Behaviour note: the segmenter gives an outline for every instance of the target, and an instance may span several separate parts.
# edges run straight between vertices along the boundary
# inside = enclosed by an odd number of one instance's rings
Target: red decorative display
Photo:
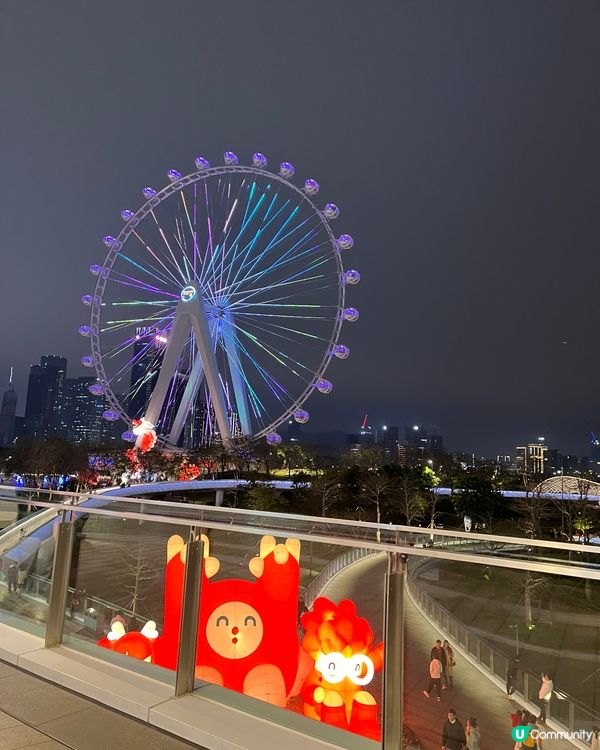
[[[364,689],[382,667],[383,653],[383,643],[373,646],[374,634],[365,618],[357,617],[355,604],[349,600],[343,600],[337,605],[321,596],[314,603],[313,608],[301,617],[302,626],[306,632],[302,640],[302,647],[312,658],[314,667],[302,686],[303,712],[308,716],[378,741],[381,736],[377,703],[374,697]]]
[[[197,647],[196,677],[284,708],[293,696],[301,695],[303,713],[310,717],[373,739],[381,739],[377,701],[365,688],[382,667],[383,643],[373,646],[374,634],[367,621],[357,616],[355,604],[347,599],[337,605],[323,597],[316,599],[312,609],[301,616],[302,626],[306,632],[300,645],[298,636],[299,566],[300,542],[291,538],[278,545],[272,536],[262,537],[258,556],[250,560],[248,567],[255,580],[232,579],[213,581],[221,564],[209,554],[209,540],[203,535],[204,553]],[[139,632],[126,632],[123,618],[113,620],[109,635],[97,643],[103,647],[172,669],[176,669],[187,547],[181,537],[173,536],[168,540],[165,574],[164,623],[162,637],[157,635],[155,623],[150,622]]]
[[[283,707],[288,698],[298,692],[307,667],[306,660],[300,658],[297,619],[300,542],[289,538],[284,544],[276,544],[274,537],[266,536],[261,539],[259,556],[249,561],[249,569],[256,581],[233,579],[212,582],[220,563],[208,555],[208,540],[204,537],[204,559],[197,650],[197,677]],[[165,595],[164,655],[171,665],[175,664],[181,612],[181,598],[183,587],[185,546],[181,537],[171,537],[168,544]]]

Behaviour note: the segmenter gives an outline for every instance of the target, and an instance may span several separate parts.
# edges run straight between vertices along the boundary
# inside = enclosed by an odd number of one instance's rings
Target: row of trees
[[[509,501],[499,492],[507,485],[506,471],[500,476],[494,471],[451,471],[446,467],[435,473],[429,466],[403,467],[396,464],[383,465],[383,452],[376,448],[344,454],[336,460],[315,448],[294,443],[273,448],[264,443],[249,446],[241,443],[227,448],[217,445],[200,449],[186,455],[154,450],[136,457],[136,467],[142,477],[171,480],[226,476],[258,482],[270,481],[275,470],[294,481],[294,492],[283,494],[257,484],[247,492],[238,492],[234,501],[262,510],[283,510],[327,516],[332,515],[376,521],[428,526],[436,523],[440,512],[456,514],[455,526],[461,525],[464,515],[490,532],[508,521],[523,534],[532,538],[552,537],[570,541],[578,531],[584,542],[594,530],[599,512],[588,500],[590,480],[579,479],[579,500],[573,501],[557,496],[551,499],[542,496],[534,479],[514,473],[510,484],[524,491],[526,496]],[[0,457],[0,470],[9,475],[15,473],[28,474],[40,487],[45,475],[72,474],[79,478],[79,489],[90,489],[95,479],[88,462],[90,452],[100,452],[108,461],[111,482],[119,482],[122,474],[135,468],[122,450],[111,447],[96,449],[54,438],[44,441],[20,440]],[[451,487],[453,493],[448,501],[433,492],[440,484]]]

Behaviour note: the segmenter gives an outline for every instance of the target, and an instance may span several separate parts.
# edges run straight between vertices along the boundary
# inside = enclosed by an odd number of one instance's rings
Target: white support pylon
[[[175,434],[175,422],[168,439],[175,444],[179,439],[187,411],[204,375],[212,401],[219,432],[224,443],[232,441],[224,393],[220,382],[217,363],[209,328],[205,304],[196,287],[191,283],[182,290],[181,299],[176,308],[174,321],[164,355],[157,382],[150,398],[144,419],[155,426],[159,418],[167,393],[170,382],[175,373],[178,361],[185,346],[190,330],[193,329],[198,355],[195,360],[176,418],[179,434]],[[183,413],[184,401],[187,405]]]

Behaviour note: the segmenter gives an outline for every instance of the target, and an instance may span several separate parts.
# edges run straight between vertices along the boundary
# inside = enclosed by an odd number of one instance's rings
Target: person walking
[[[12,590],[17,594],[18,584],[18,568],[16,564],[12,563],[9,567],[7,572],[8,590],[9,594]]]
[[[446,677],[450,686],[453,687],[453,669],[456,665],[453,649],[450,645],[448,640],[444,640],[442,646],[446,659]]]
[[[480,732],[476,718],[469,718],[466,723],[465,729],[466,741],[466,746],[467,750],[481,750],[480,745]]]
[[[519,659],[520,658],[516,657],[508,661],[507,667],[506,678],[506,693],[509,698],[515,691],[515,687],[519,666]]]
[[[442,729],[442,750],[464,750],[466,743],[466,738],[464,729],[461,723],[457,718],[455,709],[451,708],[448,712],[447,717]]]
[[[441,639],[437,639],[431,651],[430,658],[433,659],[437,659],[441,662],[442,668],[442,689],[446,689],[448,683],[447,676],[447,657],[446,653],[443,648]]]
[[[25,589],[28,576],[28,570],[22,567],[18,567],[17,578],[18,576],[18,585],[17,592],[20,596]]]
[[[435,687],[437,695],[436,701],[441,701],[441,690],[442,662],[437,658],[433,657],[430,662],[429,669],[429,673],[430,677],[427,689],[423,690],[423,694],[428,698],[430,697],[433,689]]]
[[[546,673],[541,673],[541,685],[538,696],[539,699],[540,711],[539,721],[544,724],[546,720],[548,706],[553,692],[553,682],[550,676]]]

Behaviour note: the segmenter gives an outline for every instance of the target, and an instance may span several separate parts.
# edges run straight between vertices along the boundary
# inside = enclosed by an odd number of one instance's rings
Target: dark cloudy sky
[[[343,333],[353,355],[330,370],[335,393],[311,406],[313,429],[353,429],[367,411],[372,424],[436,423],[450,447],[492,454],[542,434],[563,451],[586,453],[589,429],[600,429],[599,279],[600,275],[600,4],[595,0],[416,0],[296,2],[213,0],[106,0],[102,2],[5,0],[0,8],[0,256],[0,373],[15,364],[22,411],[28,368],[43,352],[67,355],[74,375],[86,346],[76,329],[87,317],[79,296],[93,287],[88,264],[104,259],[102,236],[120,228],[119,209],[139,206],[143,185],[164,185],[166,168],[190,169],[198,152],[217,162],[225,148],[247,159],[254,150],[295,163],[301,175],[318,177],[324,192],[344,211],[336,226],[355,235],[352,262],[364,279],[351,293],[362,318]]]

